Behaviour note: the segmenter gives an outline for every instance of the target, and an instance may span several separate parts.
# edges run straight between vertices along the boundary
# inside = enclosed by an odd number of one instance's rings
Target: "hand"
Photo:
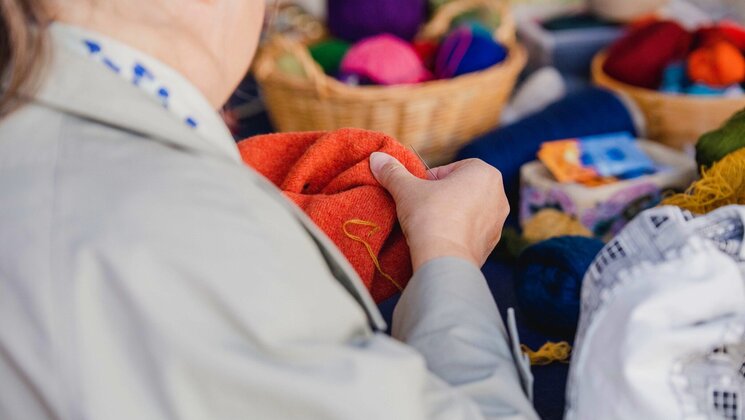
[[[469,159],[432,169],[429,181],[415,177],[396,159],[387,154],[376,152],[370,156],[370,167],[375,177],[391,194],[396,204],[398,218],[410,249],[414,271],[431,259],[447,256],[464,258],[481,267],[500,239],[504,222],[509,212],[509,206],[504,191],[501,174],[497,169],[477,159]]]

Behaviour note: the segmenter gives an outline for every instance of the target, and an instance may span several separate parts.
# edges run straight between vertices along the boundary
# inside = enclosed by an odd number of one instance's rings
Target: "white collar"
[[[238,154],[235,143],[223,120],[199,90],[177,71],[158,60],[140,51],[104,35],[79,27],[56,22],[50,26],[50,32],[54,42],[67,50],[95,61],[119,75],[121,79],[137,87],[153,101],[159,103],[178,121],[191,128],[201,137],[233,155]]]

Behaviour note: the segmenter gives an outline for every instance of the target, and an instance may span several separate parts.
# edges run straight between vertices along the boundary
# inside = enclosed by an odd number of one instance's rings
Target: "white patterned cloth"
[[[698,218],[675,207],[662,207],[643,212],[601,251],[584,277],[581,313],[567,389],[567,419],[745,419],[745,285],[743,278],[745,255],[743,240],[745,233],[745,207],[729,206]]]

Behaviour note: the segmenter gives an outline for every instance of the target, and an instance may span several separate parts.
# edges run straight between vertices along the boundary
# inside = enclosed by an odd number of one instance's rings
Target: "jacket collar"
[[[52,46],[42,83],[34,94],[26,96],[35,101],[63,112],[141,134],[157,141],[188,150],[197,151],[240,163],[240,156],[231,135],[224,125],[207,133],[198,132],[179,121],[159,103],[137,87],[128,83],[113,72],[96,62],[73,51],[52,31]],[[216,113],[205,118],[219,118]]]

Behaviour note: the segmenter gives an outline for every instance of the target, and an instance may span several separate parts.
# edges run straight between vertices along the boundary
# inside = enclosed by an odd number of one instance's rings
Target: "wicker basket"
[[[453,18],[465,11],[478,7],[491,7],[501,13],[502,23],[495,36],[509,47],[509,56],[504,62],[483,71],[471,73],[453,79],[432,81],[419,84],[392,86],[349,86],[325,75],[319,65],[312,59],[305,46],[280,37],[274,39],[263,47],[254,67],[254,73],[262,89],[265,102],[276,128],[281,131],[302,131],[331,130],[346,127],[356,127],[380,131],[390,134],[404,144],[413,146],[429,162],[437,164],[449,161],[464,142],[495,127],[527,58],[525,50],[515,42],[514,23],[508,11],[508,3],[497,0],[461,0],[446,5],[421,31],[420,38],[437,38],[446,33]],[[294,55],[302,66],[307,77],[287,75],[276,68],[277,58],[286,53]]]
[[[622,83],[610,77],[602,70],[606,57],[606,52],[600,52],[595,57],[592,64],[593,82],[599,86],[623,93],[635,101],[646,118],[646,137],[675,148],[682,149],[695,144],[701,135],[717,128],[726,120],[739,110],[745,108],[745,98],[704,97],[699,96],[667,94]]]

